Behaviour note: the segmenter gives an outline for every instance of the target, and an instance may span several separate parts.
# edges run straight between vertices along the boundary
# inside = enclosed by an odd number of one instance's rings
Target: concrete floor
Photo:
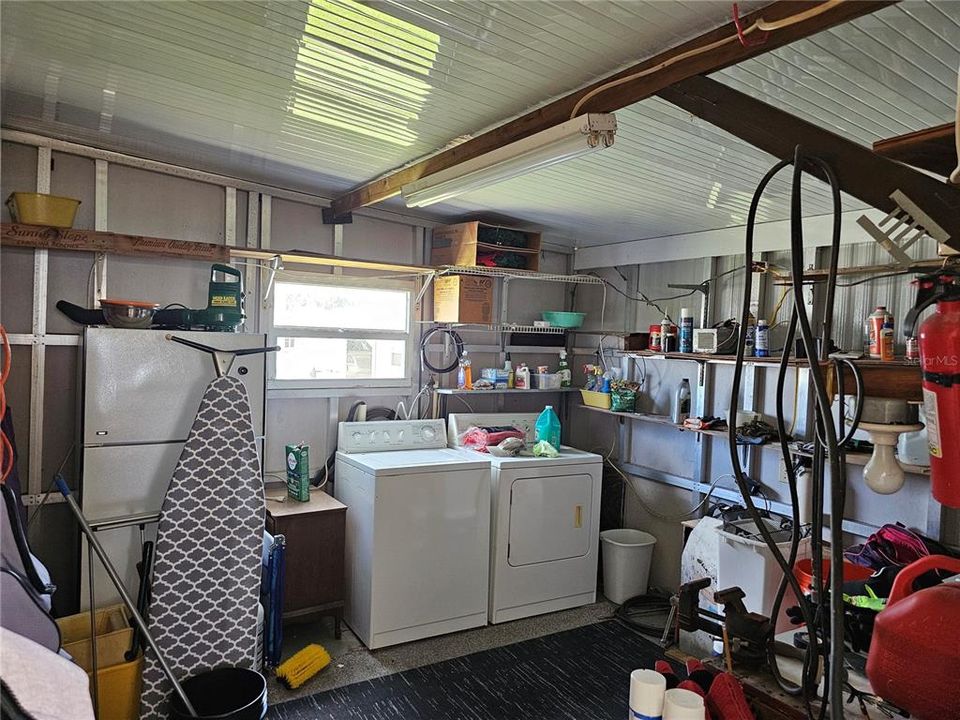
[[[366,648],[344,623],[341,640],[334,639],[332,619],[323,619],[316,622],[286,625],[284,629],[283,660],[310,643],[322,644],[332,656],[331,665],[295,691],[289,691],[272,678],[269,682],[269,700],[271,704],[278,704],[298,697],[311,695],[342,686],[414,668],[583,626],[611,618],[616,606],[606,600],[583,607],[470,630],[371,651]]]

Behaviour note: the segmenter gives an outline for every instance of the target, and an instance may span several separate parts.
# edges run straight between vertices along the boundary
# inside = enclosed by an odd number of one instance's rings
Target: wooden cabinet
[[[286,563],[284,589],[284,619],[300,619],[328,615],[333,616],[335,623],[335,634],[339,639],[344,600],[344,539],[346,506],[322,491],[312,491],[308,502],[301,503],[289,498],[284,502],[267,501],[266,529],[273,535],[283,534],[286,540]],[[277,493],[268,491],[268,497]]]

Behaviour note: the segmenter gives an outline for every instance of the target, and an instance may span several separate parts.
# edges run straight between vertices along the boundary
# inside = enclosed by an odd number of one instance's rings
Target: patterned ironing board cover
[[[246,388],[238,379],[226,375],[209,383],[174,473],[161,510],[156,545],[149,629],[166,659],[180,680],[221,665],[254,668],[264,520],[264,492]],[[167,701],[173,689],[152,652],[146,653],[141,700],[141,720],[167,720]]]

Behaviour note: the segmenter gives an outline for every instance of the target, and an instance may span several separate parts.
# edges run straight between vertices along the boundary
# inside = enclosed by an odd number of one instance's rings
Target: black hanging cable
[[[746,228],[744,274],[744,291],[737,354],[731,389],[730,414],[734,415],[738,406],[744,363],[753,269],[753,241],[756,217],[763,192],[775,175],[790,164],[791,160],[782,160],[767,172],[758,185],[750,206]],[[741,465],[738,450],[736,429],[731,422],[728,429],[729,448],[734,477],[743,498],[745,507],[788,582],[798,598],[802,598],[803,594],[790,566],[777,545],[752,499],[750,491],[750,485]],[[785,680],[779,672],[775,655],[770,653],[775,677],[783,690],[791,694],[803,694],[808,717],[813,717],[808,695],[809,686],[816,684],[814,679],[819,665],[819,653],[813,614],[806,603],[801,602],[801,610],[811,638],[803,664],[803,680],[798,687]],[[799,527],[794,527],[794,533],[799,532]],[[791,484],[795,486],[795,478]]]

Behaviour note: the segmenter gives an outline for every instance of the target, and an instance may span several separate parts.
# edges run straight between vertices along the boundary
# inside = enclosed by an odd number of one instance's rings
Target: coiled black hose
[[[453,371],[458,368],[464,349],[464,344],[462,339],[457,332],[449,328],[433,327],[422,336],[420,343],[420,349],[421,361],[424,367],[437,374],[445,374]],[[429,360],[428,355],[428,344],[431,337],[436,333],[445,334],[449,336],[454,343],[456,349],[455,358],[449,366],[439,368],[432,365]]]

